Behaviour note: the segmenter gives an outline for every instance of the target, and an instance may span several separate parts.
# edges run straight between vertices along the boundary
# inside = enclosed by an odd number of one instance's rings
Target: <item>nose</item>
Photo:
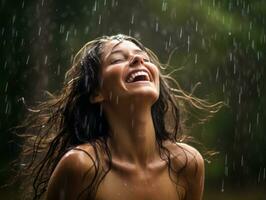
[[[139,55],[135,55],[130,61],[129,65],[133,67],[134,66],[139,65],[144,63],[143,58]]]

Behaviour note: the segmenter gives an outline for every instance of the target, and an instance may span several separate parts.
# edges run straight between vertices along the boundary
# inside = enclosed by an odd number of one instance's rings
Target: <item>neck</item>
[[[129,106],[123,106],[120,104],[116,107],[112,106],[108,107],[105,107],[105,113],[110,126],[111,131],[110,136],[109,143],[112,155],[116,159],[122,160],[143,168],[147,167],[148,163],[155,159],[158,154],[157,148],[156,146],[155,131],[151,113],[151,107],[138,104],[137,106],[133,103]]]

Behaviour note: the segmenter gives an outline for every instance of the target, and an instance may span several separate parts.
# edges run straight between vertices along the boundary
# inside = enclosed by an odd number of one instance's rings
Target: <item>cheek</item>
[[[113,91],[121,84],[122,76],[122,70],[117,67],[112,67],[114,68],[106,69],[107,70],[103,71],[102,78],[102,90],[108,92]]]
[[[150,71],[154,74],[152,74],[155,80],[155,83],[159,85],[159,82],[160,72],[158,68],[159,67],[154,66],[156,65],[151,65],[150,67]]]

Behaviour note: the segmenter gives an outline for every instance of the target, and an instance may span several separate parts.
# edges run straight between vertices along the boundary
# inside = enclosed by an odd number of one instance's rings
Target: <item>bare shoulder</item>
[[[168,150],[169,149],[171,153],[171,160],[176,171],[180,171],[181,173],[180,175],[183,177],[186,183],[186,199],[189,200],[201,200],[202,198],[203,191],[204,185],[204,160],[202,156],[197,149],[187,144],[183,143],[170,143]]]
[[[197,149],[187,144],[183,143],[179,143],[167,142],[167,147],[169,150],[171,154],[171,159],[174,163],[176,165],[180,167],[185,165],[187,167],[185,168],[193,169],[197,164],[199,168],[202,164],[204,167],[204,161],[202,156]]]
[[[183,143],[176,143],[177,148],[176,149],[177,152],[176,153],[181,150],[186,157],[187,161],[190,163],[198,163],[200,165],[204,164],[204,160],[202,156],[197,149],[187,144]],[[182,153],[181,154],[182,156]]]
[[[89,169],[94,165],[95,159],[95,153],[93,147],[89,144],[85,144],[87,145],[81,145],[74,148],[69,151],[62,157],[57,166],[55,170],[55,173],[60,170],[63,171],[67,170],[69,172],[78,173],[79,172],[85,171]]]
[[[90,145],[81,145],[69,151],[61,158],[51,176],[48,184],[47,195],[47,199],[76,199],[81,192],[87,187],[94,176],[95,172],[95,153],[93,147]]]

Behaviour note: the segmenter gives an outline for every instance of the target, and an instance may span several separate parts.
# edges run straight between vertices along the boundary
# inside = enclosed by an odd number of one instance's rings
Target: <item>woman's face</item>
[[[114,102],[127,100],[126,101],[138,100],[150,102],[151,104],[155,103],[159,96],[159,72],[158,68],[154,64],[150,62],[150,59],[147,53],[139,48],[136,44],[126,40],[120,42],[116,40],[113,40],[106,43],[103,48],[102,61],[102,84],[100,92],[103,97],[103,101]]]

